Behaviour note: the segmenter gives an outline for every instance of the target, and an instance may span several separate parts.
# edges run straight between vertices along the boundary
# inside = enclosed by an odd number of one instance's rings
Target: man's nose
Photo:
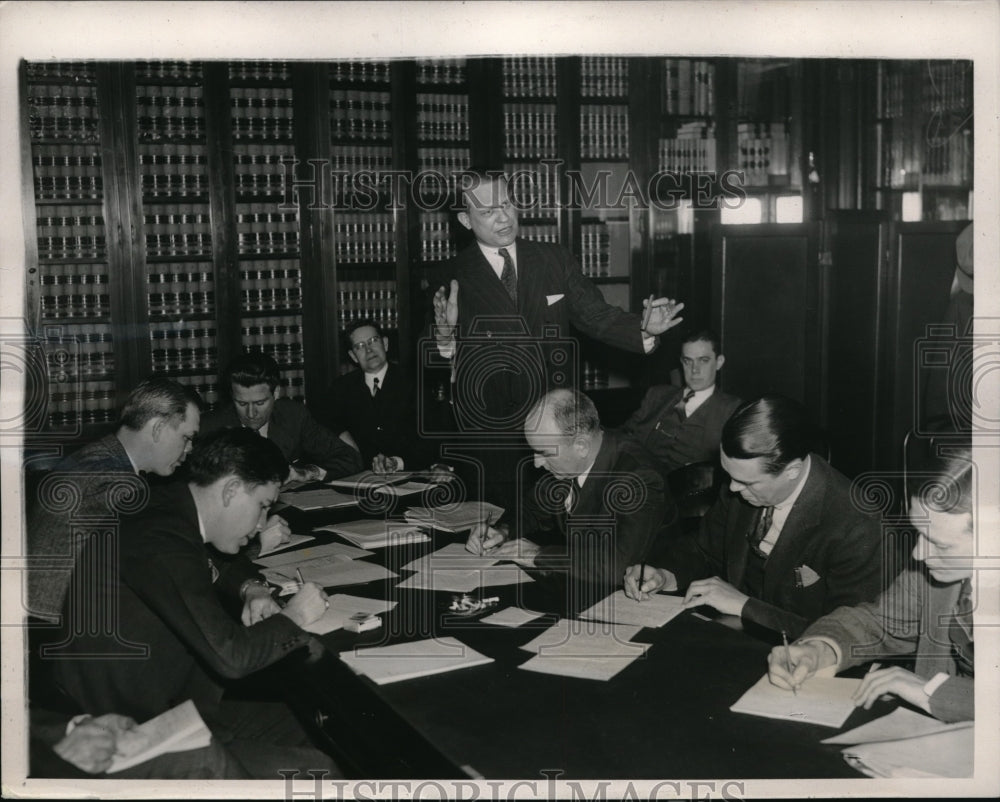
[[[256,407],[252,406],[247,409],[247,417],[250,419],[255,419],[258,413]]]

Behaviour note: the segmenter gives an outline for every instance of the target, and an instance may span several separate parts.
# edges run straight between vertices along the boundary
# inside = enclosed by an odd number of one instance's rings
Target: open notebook
[[[357,673],[366,676],[379,685],[477,666],[493,662],[493,658],[488,657],[451,637],[445,637],[372,648],[360,649],[340,653],[340,658]]]

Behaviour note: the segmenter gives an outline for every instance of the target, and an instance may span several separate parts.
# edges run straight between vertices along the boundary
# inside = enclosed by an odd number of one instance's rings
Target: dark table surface
[[[547,614],[542,618],[513,629],[457,616],[448,610],[455,593],[396,589],[395,584],[410,574],[398,567],[415,557],[452,542],[464,542],[465,534],[435,532],[432,542],[378,550],[367,560],[391,567],[401,578],[327,590],[399,601],[397,608],[384,616],[381,629],[358,634],[340,630],[317,638],[325,648],[308,660],[295,658],[286,667],[294,703],[320,725],[336,755],[367,777],[543,778],[549,770],[569,779],[660,779],[727,776],[751,779],[859,777],[843,760],[839,747],[820,744],[820,740],[890,711],[892,703],[877,703],[871,711],[855,710],[841,730],[729,712],[729,708],[766,671],[766,656],[775,640],[768,632],[747,633],[730,617],[715,616],[706,609],[684,612],[661,628],[645,628],[633,639],[653,646],[608,682],[542,674],[517,668],[533,656],[521,647],[571,609],[563,583],[556,576],[533,573],[534,583],[483,588],[481,596],[500,596],[500,604],[482,615],[516,604]],[[337,657],[341,651],[431,637],[452,637],[495,660],[486,665],[382,685],[355,674]],[[306,532],[317,525],[380,514],[370,506],[321,511],[282,510],[296,532]],[[321,532],[311,545],[339,539]],[[398,498],[389,513],[399,514]]]

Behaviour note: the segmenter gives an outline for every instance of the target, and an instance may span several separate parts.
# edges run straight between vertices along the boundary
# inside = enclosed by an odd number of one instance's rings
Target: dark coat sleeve
[[[300,461],[317,465],[326,470],[328,480],[360,472],[363,468],[360,455],[335,433],[317,422],[307,408],[295,402],[288,402],[282,410],[282,414],[291,416],[291,427],[297,434],[296,440],[297,448],[290,458],[290,462]]]
[[[574,257],[563,249],[566,257],[563,266],[565,272],[571,322],[579,330],[600,341],[625,350],[640,353],[644,351],[640,316],[623,310],[608,303],[598,287],[583,275]]]

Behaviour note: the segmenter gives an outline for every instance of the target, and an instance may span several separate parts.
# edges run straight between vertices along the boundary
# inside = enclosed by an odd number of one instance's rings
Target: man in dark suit
[[[723,367],[725,359],[719,348],[718,337],[712,332],[704,329],[687,334],[681,345],[681,362],[684,380],[683,386],[657,385],[649,388],[640,407],[622,427],[622,432],[638,441],[661,463],[666,473],[688,464],[700,462],[718,462],[722,427],[741,402],[739,398],[721,391],[716,385],[717,372]]]
[[[463,175],[462,204],[457,221],[474,234],[477,241],[455,257],[449,291],[443,286],[434,294],[434,334],[440,355],[452,360],[455,414],[460,431],[481,436],[474,458],[481,459],[485,482],[478,489],[505,507],[515,503],[515,467],[526,455],[519,431],[532,405],[549,389],[577,386],[575,342],[570,326],[600,341],[636,353],[650,352],[657,344],[659,335],[681,322],[677,315],[683,306],[665,298],[645,302],[645,314],[629,314],[607,303],[598,288],[582,275],[578,262],[564,247],[519,239],[517,213],[508,196],[507,178],[500,173],[471,173]]]
[[[143,473],[170,476],[190,452],[193,438],[199,430],[200,416],[197,396],[178,382],[158,378],[143,381],[130,393],[122,410],[117,430],[83,447],[58,463],[50,476],[39,486],[39,498],[28,499],[27,539],[30,558],[51,565],[54,561],[65,562],[62,568],[28,568],[28,613],[45,620],[58,621],[73,567],[83,544],[74,533],[74,518],[82,523],[75,529],[92,528],[94,520],[115,521],[121,511],[145,500],[148,490]],[[74,502],[71,509],[67,509],[66,500]]]
[[[221,699],[226,680],[247,676],[307,644],[311,637],[300,628],[322,616],[329,603],[322,589],[308,582],[282,609],[275,603],[266,584],[248,560],[218,556],[236,554],[261,525],[287,471],[287,463],[275,444],[241,428],[216,432],[201,439],[188,462],[188,481],[157,486],[146,509],[122,523],[119,546],[120,570],[96,571],[100,594],[97,603],[118,611],[114,630],[69,632],[54,670],[57,683],[86,714],[101,715],[114,712],[143,722],[190,698],[209,727],[254,776],[278,776],[272,767],[294,768],[305,753],[327,767],[328,761],[313,750],[282,752],[281,747],[294,745],[270,740],[263,750],[257,737],[247,737],[249,721],[259,730],[263,721],[272,718],[276,733],[294,733],[289,711],[264,704],[236,706]],[[104,541],[92,538],[73,578],[100,562]],[[270,752],[274,761],[256,762]]]
[[[808,623],[842,605],[853,605],[873,599],[882,589],[882,541],[879,521],[856,508],[850,496],[850,482],[816,454],[809,454],[809,428],[803,407],[782,396],[765,396],[738,409],[722,429],[721,463],[731,480],[705,518],[694,541],[684,537],[671,542],[657,564],[666,568],[647,568],[642,588],[637,587],[640,565],[632,565],[625,574],[625,593],[638,599],[658,590],[686,590],[685,606],[704,605],[795,638]]]
[[[560,389],[548,392],[529,412],[523,432],[534,454],[535,466],[547,470],[556,481],[540,480],[525,509],[510,523],[474,526],[465,547],[473,553],[508,558],[532,568],[553,570],[565,573],[578,582],[578,589],[594,603],[619,587],[626,566],[645,560],[669,515],[663,480],[647,454],[635,444],[601,428],[596,408],[587,396],[574,390]]]
[[[241,426],[252,430],[276,444],[291,467],[287,480],[304,482],[343,477],[363,470],[358,452],[317,422],[305,406],[290,399],[278,397],[279,368],[274,358],[258,352],[238,356],[229,366],[226,374],[232,402],[206,416],[202,423],[202,431],[209,432],[224,428]]]

